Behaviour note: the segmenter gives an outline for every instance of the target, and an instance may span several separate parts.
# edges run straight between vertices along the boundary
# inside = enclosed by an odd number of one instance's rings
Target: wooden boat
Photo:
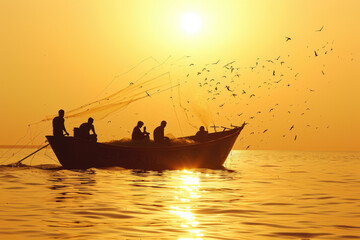
[[[46,136],[56,156],[63,167],[69,169],[84,169],[94,167],[100,168],[104,167],[119,166],[124,168],[133,169],[158,170],[171,169],[208,168],[221,168],[232,148],[237,138],[244,126],[221,132],[209,133],[204,141],[184,144],[171,144],[161,145],[153,143],[146,145],[131,144],[115,145],[108,143],[91,142],[85,139],[73,137],[62,137]],[[196,135],[182,138],[196,140]]]

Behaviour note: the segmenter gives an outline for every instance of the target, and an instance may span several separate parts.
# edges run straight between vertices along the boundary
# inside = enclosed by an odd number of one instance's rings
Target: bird
[[[322,26],[319,30],[315,30],[318,32],[322,31],[322,30],[324,26]]]
[[[291,131],[294,127],[294,126],[293,124],[290,129]]]
[[[219,64],[220,59],[216,62],[211,64],[217,64],[218,62]]]
[[[264,133],[267,132],[268,129],[266,129],[262,132]]]
[[[297,138],[297,135],[295,135],[294,140],[294,142]]]
[[[275,70],[273,70],[273,76],[275,76]]]
[[[246,150],[250,148],[251,145],[248,145],[246,148]]]
[[[272,108],[268,111],[270,112],[275,109],[273,108]]]
[[[192,63],[188,66],[194,66],[194,64]]]
[[[324,71],[322,69],[322,74],[325,75]]]
[[[242,94],[246,94],[246,91],[244,90],[242,90]]]
[[[251,97],[255,96],[255,94],[251,94],[250,97],[251,99]]]
[[[146,94],[150,97],[151,97],[149,93],[146,91]]]
[[[286,38],[286,42],[292,39],[289,37],[284,37]]]
[[[315,49],[314,52],[315,56],[319,56],[318,55]]]
[[[230,86],[226,85],[225,87],[228,91],[232,92],[232,90],[230,90]]]

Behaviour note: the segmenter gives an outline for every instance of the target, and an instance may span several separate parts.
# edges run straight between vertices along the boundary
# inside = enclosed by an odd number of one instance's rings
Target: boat
[[[192,143],[180,144],[156,144],[154,143],[146,145],[136,144],[116,144],[95,142],[75,137],[70,137],[66,136],[62,137],[46,136],[49,143],[61,165],[67,169],[78,169],[97,168],[112,167],[116,166],[128,169],[161,170],[200,168],[208,168],[217,169],[222,167],[244,125],[240,127],[236,127],[232,129],[227,129],[221,132],[208,133],[205,140],[199,142],[196,136],[183,137],[180,139],[188,139]]]

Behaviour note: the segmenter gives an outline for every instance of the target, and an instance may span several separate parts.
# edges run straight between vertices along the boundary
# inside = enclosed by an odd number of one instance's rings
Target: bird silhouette
[[[315,30],[318,32],[322,31],[322,30],[324,26],[322,26],[319,30]]]
[[[314,53],[317,58],[318,55],[316,51],[315,49],[314,52]]]
[[[294,127],[294,126],[293,124],[290,129],[291,131]]]
[[[284,37],[286,38],[286,42],[290,40],[293,40],[289,37]]]

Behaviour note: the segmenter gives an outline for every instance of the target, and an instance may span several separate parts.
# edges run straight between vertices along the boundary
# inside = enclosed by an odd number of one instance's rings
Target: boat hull
[[[114,145],[107,143],[98,143],[72,137],[62,137],[46,136],[54,152],[62,166],[69,169],[84,169],[94,167],[100,168],[105,167],[119,166],[124,168],[135,169],[161,170],[166,169],[212,168],[221,168],[232,148],[242,128],[238,128],[228,131],[209,134],[209,140],[204,142],[176,145],[158,145],[154,144],[149,146],[123,145]]]

